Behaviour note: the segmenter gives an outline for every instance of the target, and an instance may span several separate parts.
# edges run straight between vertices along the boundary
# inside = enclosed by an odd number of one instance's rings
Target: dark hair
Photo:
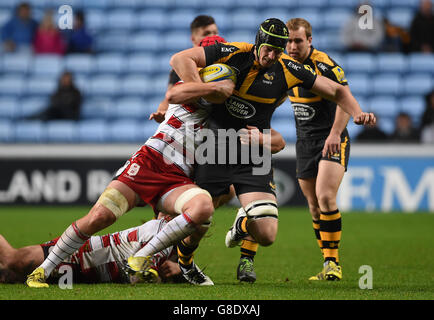
[[[190,27],[191,32],[192,32],[196,29],[207,26],[213,24],[215,24],[215,21],[213,17],[212,16],[204,15],[199,15],[191,22]]]

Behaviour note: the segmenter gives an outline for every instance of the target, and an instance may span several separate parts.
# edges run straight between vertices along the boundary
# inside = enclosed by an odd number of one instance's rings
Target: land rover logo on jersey
[[[225,101],[225,105],[228,111],[232,116],[243,119],[247,119],[253,117],[256,113],[256,109],[251,104],[246,101],[236,97],[232,96]]]
[[[315,109],[310,106],[302,104],[293,103],[292,106],[294,111],[294,115],[298,120],[302,120],[306,121],[307,120],[311,120],[315,115]]]

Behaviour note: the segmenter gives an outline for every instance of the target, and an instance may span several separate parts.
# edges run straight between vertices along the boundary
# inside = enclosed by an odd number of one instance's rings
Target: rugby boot
[[[232,248],[240,244],[241,240],[249,234],[247,233],[242,231],[241,228],[241,223],[243,219],[247,216],[243,208],[240,208],[237,213],[235,220],[232,226],[229,230],[226,235],[225,242],[226,247],[231,248]]]
[[[214,285],[213,281],[206,275],[196,266],[194,262],[188,267],[182,266],[182,265],[178,263],[179,266],[181,270],[183,277],[190,283],[195,285],[204,286],[210,286]]]
[[[337,265],[336,263],[332,261],[328,261],[325,266],[324,269],[324,271],[325,279],[329,281],[340,280],[342,279],[342,271],[341,266]]]
[[[29,275],[27,277],[26,283],[28,287],[33,288],[48,288],[49,286],[46,282],[44,269],[42,267],[38,267]]]
[[[243,257],[245,258],[241,258],[237,269],[237,279],[243,282],[248,282],[252,283],[256,281],[256,274],[254,270],[253,264],[253,260],[247,257]]]

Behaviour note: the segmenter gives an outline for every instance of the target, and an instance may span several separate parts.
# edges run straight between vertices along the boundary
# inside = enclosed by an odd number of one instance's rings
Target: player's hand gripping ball
[[[236,78],[237,78],[235,70],[231,67],[225,64],[219,63],[217,64],[213,64],[208,66],[204,68],[199,71],[199,74],[203,82],[207,83],[208,82],[214,82],[229,79],[236,83]]]

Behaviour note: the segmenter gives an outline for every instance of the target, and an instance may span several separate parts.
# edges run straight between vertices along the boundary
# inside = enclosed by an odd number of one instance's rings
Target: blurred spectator
[[[421,141],[424,143],[434,143],[434,90],[426,96],[426,108],[422,116],[420,129],[421,127]]]
[[[346,49],[350,51],[362,51],[375,52],[378,50],[380,50],[385,36],[385,32],[384,28],[383,21],[373,17],[373,29],[362,29],[360,26],[360,22],[362,15],[358,13],[359,7],[364,4],[361,4],[356,7],[354,15],[342,26],[340,33],[341,39]]]
[[[432,5],[431,0],[422,0],[420,3],[420,9],[415,15],[412,21],[410,29],[411,45],[411,50],[421,52],[434,52],[434,38],[433,34],[434,26],[434,18],[432,10]]]
[[[26,50],[30,52],[31,47],[33,40],[37,27],[37,23],[31,16],[31,6],[27,3],[23,2],[18,5],[16,9],[13,17],[3,26],[1,31],[2,39],[3,50],[6,52],[10,52]]]
[[[410,36],[409,32],[402,28],[398,26],[393,24],[385,17],[383,20],[385,31],[385,36],[382,50],[389,52],[401,52],[408,53],[410,50]]]
[[[51,10],[45,12],[44,16],[36,32],[33,44],[34,53],[39,54],[56,54],[63,55],[66,50],[66,44],[63,38],[54,21],[53,14]]]
[[[395,124],[395,128],[394,132],[390,135],[390,140],[394,142],[419,142],[420,138],[419,130],[413,127],[412,122],[410,115],[404,112],[400,112],[396,118]]]
[[[384,142],[389,139],[388,138],[387,134],[378,127],[378,123],[380,119],[377,116],[377,123],[374,125],[370,125],[364,126],[362,130],[356,137],[356,141],[358,142],[379,143]]]
[[[68,30],[64,33],[67,39],[67,53],[92,53],[93,38],[88,32],[85,26],[85,16],[83,11],[76,11],[74,18],[73,30]]]
[[[77,88],[74,83],[72,73],[65,71],[60,76],[58,88],[51,97],[49,106],[43,112],[29,117],[28,119],[53,120],[79,120],[82,98],[80,91]]]

